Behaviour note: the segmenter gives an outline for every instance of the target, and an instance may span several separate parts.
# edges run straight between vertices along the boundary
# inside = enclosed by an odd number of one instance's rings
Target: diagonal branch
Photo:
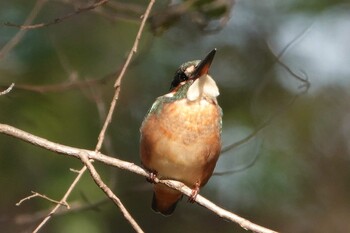
[[[8,42],[6,44],[0,51],[0,60],[4,57],[18,44],[25,34],[27,32],[23,31],[18,31],[14,37]],[[29,14],[24,23],[25,24],[30,24],[36,17],[42,8],[46,0],[37,0],[32,10]]]
[[[61,23],[61,22],[66,20],[81,13],[89,11],[94,9],[108,2],[110,0],[99,0],[90,5],[83,7],[79,8],[76,10],[61,17],[53,19],[52,21],[45,23],[31,24],[27,23],[29,24],[20,25],[8,22],[4,23],[5,26],[20,28],[18,29],[23,30],[35,29],[53,25],[54,24]]]
[[[110,105],[110,108],[106,119],[102,129],[99,135],[98,142],[96,148],[97,152],[101,149],[104,138],[104,136],[108,127],[112,120],[113,113],[118,99],[119,99],[120,87],[122,79],[130,63],[132,57],[135,52],[136,54],[136,52],[138,48],[138,44],[148,17],[155,2],[155,0],[150,0],[149,4],[143,16],[143,19],[140,26],[135,40],[132,49],[131,49],[127,58],[117,79],[114,86],[116,90],[114,96]]]
[[[78,174],[66,192],[60,201],[60,203],[66,203],[69,196],[80,179],[84,173],[86,169],[85,165],[78,173]],[[37,233],[51,218],[61,206],[61,204],[57,204],[50,212],[40,223],[34,230],[33,233]]]
[[[29,133],[8,125],[0,124],[0,133],[2,133],[17,138],[42,148],[61,154],[81,159],[81,154],[86,154],[90,160],[91,159],[104,163],[104,164],[120,168],[120,169],[127,170],[145,177],[149,177],[149,173],[141,167],[129,162],[125,161],[93,151],[71,147],[64,145],[52,142],[46,139],[33,135]],[[198,195],[195,201],[199,204],[215,213],[219,216],[230,221],[237,223],[245,229],[260,233],[274,233],[275,231],[266,228],[258,225],[247,220],[214,204],[200,195]],[[154,182],[159,182],[178,190],[188,196],[191,196],[191,189],[182,183],[177,181],[169,180],[160,180],[156,178]]]
[[[100,176],[97,172],[92,164],[89,159],[87,154],[85,153],[80,153],[80,158],[85,165],[88,169],[91,175],[95,182],[105,193],[121,210],[124,215],[124,216],[130,223],[136,232],[141,233],[143,233],[143,231],[127,210],[120,200],[112,191],[102,180]]]
[[[110,108],[107,116],[99,135],[97,144],[95,148],[94,154],[98,155],[103,143],[107,129],[112,120],[113,113],[119,96],[120,90],[120,85],[121,81],[130,62],[133,55],[136,51],[138,46],[138,43],[140,39],[147,19],[156,0],[150,0],[150,1],[143,17],[139,30],[135,39],[134,44],[124,65],[120,74],[117,79],[116,83],[120,84],[114,88],[116,88],[114,96],[112,100]],[[68,197],[79,181],[82,176],[88,168],[84,165],[71,185],[60,202],[66,202]],[[137,225],[135,221],[127,211],[125,208],[120,208],[124,216],[130,223],[134,228],[137,232],[142,232],[142,229]],[[50,213],[39,225],[34,232],[37,232],[51,217],[60,207],[60,205],[56,205],[54,209]],[[101,0],[95,3],[101,5],[107,2],[109,0]],[[93,9],[88,7],[87,6],[86,10]]]

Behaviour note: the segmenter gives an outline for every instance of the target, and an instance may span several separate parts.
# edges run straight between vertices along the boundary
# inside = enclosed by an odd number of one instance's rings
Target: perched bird
[[[193,201],[200,188],[206,184],[212,174],[219,156],[221,148],[222,111],[215,98],[219,95],[218,87],[208,72],[216,52],[214,48],[202,61],[198,60],[183,63],[176,72],[169,93],[157,98],[148,112],[140,128],[141,137],[140,142],[140,152],[142,165],[149,171],[160,179],[171,179],[180,181],[192,188],[192,199]],[[154,184],[154,189],[152,205],[152,209],[164,215],[169,215],[173,213],[178,201],[182,198],[182,193],[176,190],[170,188],[162,184]]]

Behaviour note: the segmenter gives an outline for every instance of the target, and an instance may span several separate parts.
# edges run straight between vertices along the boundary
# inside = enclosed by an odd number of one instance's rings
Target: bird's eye
[[[176,72],[173,80],[171,84],[170,91],[174,90],[181,82],[188,80],[188,78],[186,74],[182,71],[177,71],[179,72]]]

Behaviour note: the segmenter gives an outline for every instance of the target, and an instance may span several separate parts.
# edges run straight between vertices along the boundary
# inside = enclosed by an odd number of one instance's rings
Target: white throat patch
[[[189,88],[187,92],[187,99],[190,101],[200,100],[204,95],[209,97],[211,98],[215,98],[219,95],[219,91],[217,86],[215,82],[210,75],[206,74],[204,76],[197,78],[194,82]]]

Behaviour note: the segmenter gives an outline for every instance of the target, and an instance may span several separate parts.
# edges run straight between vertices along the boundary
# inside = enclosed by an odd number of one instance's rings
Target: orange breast
[[[164,103],[162,110],[146,118],[141,127],[141,159],[144,166],[148,169],[157,172],[160,178],[166,178],[178,180],[183,182],[191,187],[198,181],[201,187],[208,181],[215,167],[221,148],[221,141],[220,137],[221,125],[221,112],[220,108],[214,101],[202,99],[201,101],[190,102],[185,99],[169,103]]]

